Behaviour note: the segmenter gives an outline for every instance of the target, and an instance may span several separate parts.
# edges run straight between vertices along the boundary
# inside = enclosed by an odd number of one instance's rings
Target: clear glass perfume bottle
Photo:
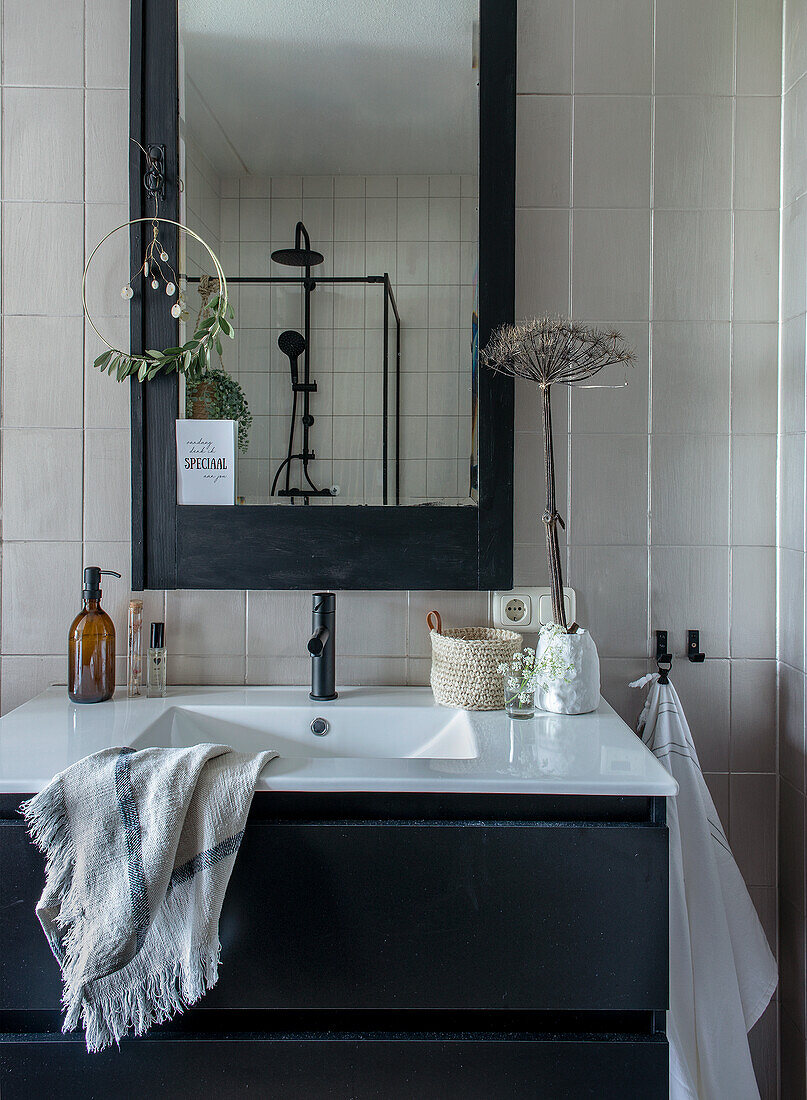
[[[167,693],[167,657],[165,643],[164,622],[151,622],[150,644],[147,656],[147,696],[151,698],[156,697],[164,697]]]
[[[127,694],[129,698],[141,696],[142,682],[142,621],[143,603],[142,599],[132,598],[129,604],[127,638],[128,642],[127,655]]]

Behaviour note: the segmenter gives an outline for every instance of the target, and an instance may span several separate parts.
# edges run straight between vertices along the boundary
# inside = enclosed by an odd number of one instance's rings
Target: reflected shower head
[[[296,267],[312,267],[324,262],[324,256],[315,250],[305,249],[290,248],[273,251],[271,255],[272,260],[282,265]]]
[[[274,250],[271,255],[273,261],[286,266],[301,267],[310,267],[318,265],[324,262],[324,255],[311,248],[309,235],[303,223],[299,221],[295,228],[295,240],[293,248]]]
[[[306,341],[302,334],[294,330],[285,330],[278,337],[278,349],[289,358],[292,385],[298,385],[298,371],[297,362],[300,355],[305,351]]]
[[[290,358],[297,359],[301,353],[305,350],[306,342],[302,334],[294,330],[285,330],[278,336],[278,346],[281,351]]]

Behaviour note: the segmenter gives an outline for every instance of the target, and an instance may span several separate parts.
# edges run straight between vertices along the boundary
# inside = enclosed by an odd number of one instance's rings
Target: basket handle
[[[428,611],[426,618],[427,624],[430,630],[435,630],[438,634],[442,634],[442,620],[439,612],[435,610]]]

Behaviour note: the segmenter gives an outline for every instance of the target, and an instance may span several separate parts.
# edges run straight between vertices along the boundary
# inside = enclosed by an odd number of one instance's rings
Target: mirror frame
[[[513,381],[479,369],[479,498],[477,506],[378,506],[284,507],[279,505],[177,506],[175,423],[178,404],[178,376],[159,376],[147,383],[131,382],[132,581],[133,589],[394,589],[398,590],[505,589],[512,585],[514,409]],[[479,347],[484,348],[494,327],[514,319],[515,236],[516,0],[480,0]],[[178,221],[178,16],[176,0],[131,0],[130,135],[144,147],[154,144],[165,146],[166,192],[159,213]],[[179,326],[166,311],[151,308],[149,299],[138,294],[130,302],[131,350],[176,346]],[[141,152],[130,142],[130,217],[148,216]],[[134,225],[129,233],[133,270],[143,253],[143,226]]]

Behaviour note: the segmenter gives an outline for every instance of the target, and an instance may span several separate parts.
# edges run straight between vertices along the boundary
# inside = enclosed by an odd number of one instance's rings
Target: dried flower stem
[[[551,409],[551,387],[555,384],[574,385],[583,382],[607,366],[620,363],[633,364],[634,354],[617,331],[590,328],[566,318],[544,317],[517,325],[504,325],[494,333],[483,355],[483,363],[496,372],[537,383],[541,389],[546,481],[546,505],[542,518],[545,528],[551,590],[553,617],[561,631],[567,632],[558,532],[558,526],[565,527],[562,517],[557,511]]]

